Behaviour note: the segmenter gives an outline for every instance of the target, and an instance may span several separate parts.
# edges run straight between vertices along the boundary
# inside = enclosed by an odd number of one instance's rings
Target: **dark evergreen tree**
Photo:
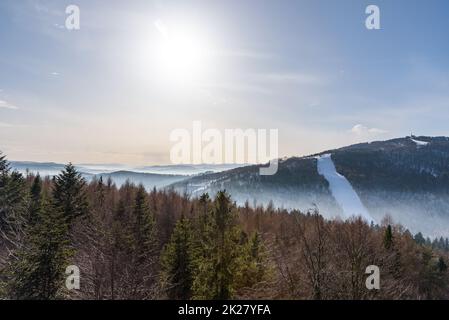
[[[14,299],[33,299],[46,300],[62,298],[64,290],[65,268],[67,267],[70,254],[68,247],[67,228],[66,221],[62,213],[57,211],[53,206],[43,203],[39,211],[39,217],[38,221],[29,231],[26,238],[26,245],[19,250],[18,255],[18,260],[12,264],[10,272],[12,278],[9,288],[10,296]]]
[[[131,289],[129,284],[130,271],[133,267],[128,264],[133,258],[133,240],[132,225],[129,224],[130,218],[127,212],[126,204],[122,198],[113,213],[113,217],[111,234],[111,238],[109,272],[109,286],[111,299],[125,299],[132,296]]]
[[[146,192],[144,187],[140,185],[136,194],[133,212],[134,223],[133,226],[133,258],[132,262],[134,275],[132,281],[132,296],[135,298],[151,298],[152,291],[155,287],[157,282],[157,265],[159,258],[158,248],[159,246],[157,238],[156,224],[153,215],[150,210]]]
[[[237,218],[234,204],[232,203],[229,195],[224,191],[219,191],[216,197],[211,215],[210,224],[205,227],[205,231],[207,236],[202,246],[203,251],[201,256],[198,261],[197,270],[193,285],[194,293],[194,298],[203,299],[210,299],[225,300],[233,297],[235,290],[237,276],[241,269],[241,258],[243,249],[239,242],[240,238],[240,233],[237,224]]]
[[[9,165],[6,159],[6,156],[4,155],[0,152],[0,174],[6,174],[9,170]]]
[[[426,241],[424,237],[420,231],[419,233],[417,233],[414,237],[415,242],[420,245],[425,245]]]
[[[443,257],[439,257],[438,261],[437,266],[439,272],[446,272],[448,267],[447,268],[447,264],[445,262]]]
[[[27,214],[28,192],[25,180],[21,174],[15,171],[11,172],[5,157],[0,154],[0,287],[2,287],[1,281],[6,281],[4,269],[6,266],[3,264],[11,264],[17,257],[15,251],[23,245],[27,219]]]
[[[135,221],[134,226],[135,245],[137,252],[137,262],[144,262],[147,258],[147,254],[153,251],[157,247],[155,223],[154,218],[150,211],[147,198],[147,194],[144,187],[140,185],[136,195],[134,208],[133,213]]]
[[[385,230],[383,244],[384,242],[384,248],[388,250],[392,248],[393,242],[393,236],[391,224],[390,226],[389,224]]]
[[[55,177],[53,193],[53,199],[54,205],[63,213],[70,227],[73,220],[78,217],[86,214],[88,210],[88,204],[86,194],[86,184],[84,179],[72,164],[68,164],[59,176]]]
[[[162,257],[163,277],[163,283],[167,292],[167,296],[171,299],[190,299],[192,295],[192,285],[194,273],[194,260],[195,260],[193,231],[190,221],[183,216],[177,223],[169,243],[165,247]]]
[[[440,237],[438,241],[438,247],[440,250],[444,250],[445,248],[445,241],[443,237]]]
[[[240,275],[239,286],[241,288],[250,288],[259,283],[268,279],[270,271],[268,265],[268,254],[259,233],[255,231],[244,244],[244,252],[242,258],[242,267]]]
[[[42,203],[41,202],[42,194],[41,196],[42,188],[42,181],[39,174],[34,178],[34,179],[30,189],[30,200],[28,216],[28,227],[32,227],[33,226],[37,223],[39,218],[39,214],[41,210]]]
[[[431,244],[431,247],[434,249],[438,248],[439,245],[438,240],[439,239],[434,238]]]
[[[7,232],[12,232],[14,237],[17,237],[23,228],[26,221],[27,204],[28,198],[25,181],[22,175],[16,171],[10,172],[7,164],[0,164],[5,170],[0,171],[0,230]]]

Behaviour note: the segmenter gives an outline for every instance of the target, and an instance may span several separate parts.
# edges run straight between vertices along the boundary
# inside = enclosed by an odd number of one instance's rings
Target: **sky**
[[[380,140],[409,135],[449,135],[449,2],[445,0],[352,0],[214,1],[184,0],[180,1],[46,0],[1,0],[0,5],[0,150],[11,160],[43,161],[83,163],[118,163],[138,165],[170,164],[170,133],[177,128],[191,129],[193,121],[201,121],[204,128],[229,129],[279,129],[279,156],[299,156],[364,141]],[[365,27],[366,7],[372,3],[380,8],[380,30],[369,30]],[[80,30],[69,30],[65,27],[66,7],[73,4],[80,8]]]

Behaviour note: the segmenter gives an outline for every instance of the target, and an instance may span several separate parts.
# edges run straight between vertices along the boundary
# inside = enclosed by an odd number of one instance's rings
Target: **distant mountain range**
[[[105,180],[110,179],[119,186],[128,181],[138,184],[143,184],[148,191],[154,188],[163,188],[176,182],[184,180],[192,176],[208,173],[224,171],[238,167],[243,165],[230,164],[218,165],[175,165],[155,166],[133,167],[117,164],[81,164],[76,166],[77,170],[89,181],[96,177],[97,178],[101,177]],[[36,174],[38,173],[42,176],[53,176],[57,175],[64,169],[65,165],[57,163],[49,162],[44,163],[24,161],[10,161],[11,168],[24,174],[28,172]]]
[[[449,137],[419,137],[411,136],[391,140],[357,144],[304,157],[294,157],[280,160],[277,174],[270,176],[260,176],[259,171],[260,165],[184,165],[139,167],[134,168],[118,165],[80,165],[76,167],[88,181],[96,177],[110,178],[119,186],[126,181],[143,184],[147,189],[158,188],[170,188],[193,197],[197,197],[206,192],[212,195],[225,188],[239,205],[247,201],[252,205],[270,205],[290,209],[306,210],[317,207],[326,218],[347,218],[354,215],[361,215],[367,220],[378,224],[387,215],[413,232],[420,231],[429,236],[449,236]],[[41,163],[12,161],[12,168],[21,172],[38,172],[42,175],[57,175],[65,165],[54,163]]]
[[[420,231],[428,235],[441,236],[449,236],[449,137],[419,137],[412,136],[390,140],[357,144],[304,157],[296,157],[280,160],[278,174],[271,176],[259,176],[259,165],[243,167],[221,172],[196,176],[174,183],[171,187],[180,192],[185,192],[194,197],[206,192],[213,194],[222,189],[226,189],[240,205],[247,201],[253,204],[268,205],[271,200],[274,207],[305,210],[317,207],[324,216],[330,218],[360,215],[373,222],[380,223],[385,216],[391,216],[392,220],[415,232]]]
[[[77,170],[86,174],[110,173],[120,171],[127,171],[139,173],[165,174],[174,175],[194,175],[209,172],[219,172],[245,166],[245,164],[218,164],[180,165],[165,165],[145,166],[135,167],[118,164],[79,164],[74,166],[76,166]],[[48,162],[13,161],[11,161],[11,167],[16,170],[25,174],[27,170],[34,173],[38,172],[42,175],[56,175],[63,169],[65,165],[60,163]]]

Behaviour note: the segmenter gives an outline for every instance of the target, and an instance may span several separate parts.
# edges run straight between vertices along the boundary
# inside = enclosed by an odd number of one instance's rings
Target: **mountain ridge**
[[[317,170],[317,158],[330,153],[338,173],[347,179],[372,217],[379,223],[387,216],[408,228],[433,235],[449,235],[449,137],[408,136],[387,140],[355,144],[302,157],[292,157],[280,160],[278,174],[271,176],[259,176],[258,169],[263,165],[257,165],[189,178],[169,186],[177,191],[196,197],[205,192],[212,194],[225,188],[241,206],[247,201],[259,205],[279,207],[289,209],[307,210],[316,206],[325,217],[332,218],[346,216],[333,195],[328,182]]]

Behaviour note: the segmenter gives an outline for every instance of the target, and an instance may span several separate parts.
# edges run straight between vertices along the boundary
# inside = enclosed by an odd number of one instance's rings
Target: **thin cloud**
[[[361,124],[357,124],[349,131],[352,133],[359,136],[366,135],[379,135],[387,133],[388,131],[382,129],[376,128],[370,128]]]
[[[55,28],[60,29],[64,29],[67,28],[63,25],[56,23],[54,25]]]
[[[271,90],[263,86],[251,84],[252,83],[242,82],[236,82],[234,83],[228,82],[224,83],[206,84],[204,84],[200,85],[205,89],[221,89],[229,91],[238,92],[242,92],[262,94],[271,94],[272,92]]]
[[[267,73],[265,74],[258,74],[254,76],[257,80],[265,82],[276,83],[292,84],[299,85],[325,85],[328,81],[322,77],[313,74],[301,73]]]
[[[269,53],[258,52],[254,51],[242,50],[221,50],[216,52],[217,55],[220,55],[226,57],[231,57],[246,59],[251,59],[260,60],[271,59],[275,57],[275,56]]]
[[[310,86],[322,86],[328,83],[327,79],[313,74],[293,73],[264,73],[262,74],[251,74],[243,75],[243,77],[233,82],[214,84],[203,84],[203,87],[218,88],[234,91],[247,92],[265,94],[272,94],[275,90],[273,92],[273,85],[279,85]]]
[[[0,100],[0,108],[10,109],[12,110],[16,110],[19,108],[16,106],[11,104],[6,101],[2,100]]]

